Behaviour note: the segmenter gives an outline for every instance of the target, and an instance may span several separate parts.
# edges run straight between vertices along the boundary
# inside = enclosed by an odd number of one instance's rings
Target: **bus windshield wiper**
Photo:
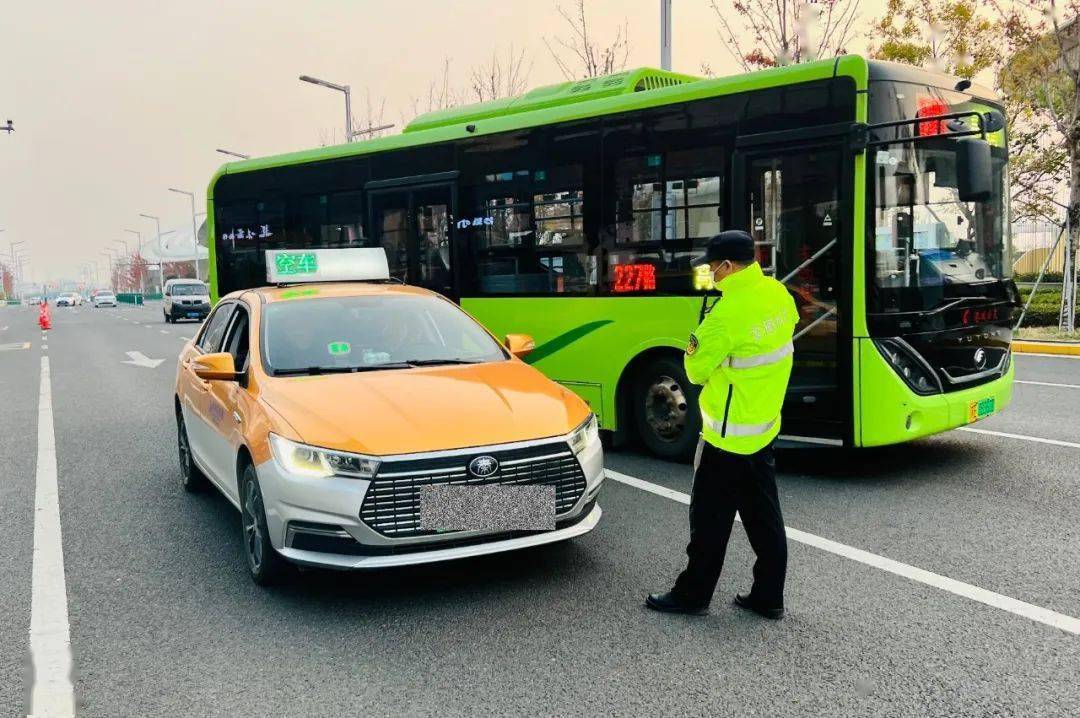
[[[472,360],[457,358],[448,358],[446,359],[422,359],[408,360],[403,363],[413,366],[455,365],[479,364],[483,362],[476,360]]]
[[[981,296],[964,296],[952,300],[942,304],[927,312],[928,315],[936,314],[960,305],[974,301],[981,303],[992,303],[992,298]]]
[[[274,376],[319,375],[341,373],[354,373],[392,369],[403,369],[412,367],[409,363],[396,362],[362,366],[314,366],[303,368],[294,368],[274,370]]]

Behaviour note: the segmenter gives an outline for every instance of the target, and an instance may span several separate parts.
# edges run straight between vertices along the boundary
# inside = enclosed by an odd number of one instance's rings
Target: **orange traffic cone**
[[[48,304],[47,302],[43,302],[40,307],[38,321],[42,330],[46,330],[51,328],[51,315]]]

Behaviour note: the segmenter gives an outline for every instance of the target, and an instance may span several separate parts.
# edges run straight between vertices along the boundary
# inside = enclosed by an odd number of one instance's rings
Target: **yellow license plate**
[[[995,412],[995,407],[996,403],[994,397],[990,397],[981,400],[969,402],[968,409],[968,421],[973,422],[991,415]]]

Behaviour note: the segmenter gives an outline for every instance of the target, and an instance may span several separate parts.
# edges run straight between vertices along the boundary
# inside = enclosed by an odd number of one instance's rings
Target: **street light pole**
[[[103,251],[100,253],[108,258],[108,266],[109,278],[108,283],[114,293],[117,291],[115,280],[115,275],[113,263],[113,254],[109,251]]]
[[[299,80],[312,84],[318,85],[344,93],[345,99],[346,135],[346,142],[353,142],[353,124],[351,108],[351,91],[349,85],[340,85],[313,77],[306,75],[300,75]]]
[[[156,241],[156,247],[158,256],[159,280],[158,293],[162,292],[164,283],[163,276],[163,266],[161,263],[161,255],[163,254],[161,246],[161,239],[160,218],[156,216],[143,213],[140,213],[140,216],[145,218],[154,220],[156,225],[157,238]]]
[[[195,196],[193,192],[183,190],[169,187],[169,191],[176,193],[187,195],[189,197],[191,206],[191,214],[193,237],[193,241],[195,253],[194,265],[195,269],[195,279],[201,280],[199,265],[200,257],[199,247],[195,214]]]
[[[17,261],[16,262],[17,247],[26,243],[25,241],[16,241],[10,243],[10,253],[12,266],[15,294],[19,294],[18,290],[19,272]],[[0,229],[1,232],[6,230]]]
[[[671,22],[672,4],[671,0],[660,0],[661,60],[661,69],[670,71],[672,67],[672,33]]]

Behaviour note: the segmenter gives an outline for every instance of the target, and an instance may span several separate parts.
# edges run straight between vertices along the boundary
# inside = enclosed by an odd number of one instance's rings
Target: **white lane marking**
[[[50,366],[48,357],[42,357],[39,403],[31,609],[30,644],[33,675],[30,716],[74,717],[74,696],[71,675],[72,662],[60,517],[58,499],[58,477],[54,426],[51,398]]]
[[[41,347],[42,350],[46,350],[48,349],[48,345],[46,344],[42,344]]]
[[[1028,441],[1072,448],[1080,449],[1080,443],[1066,441],[1033,436],[966,427],[961,427],[957,430],[987,435]]]
[[[170,332],[166,330],[162,329],[161,331],[160,329],[160,333],[165,334],[169,334]]]
[[[786,533],[790,539],[857,562],[984,604],[1080,636],[1080,619],[1063,614],[937,574],[813,534],[785,526]],[[608,469],[607,477],[619,482],[675,501],[685,505],[690,505],[690,495]],[[736,520],[742,520],[736,514]]]
[[[181,339],[185,341],[192,341],[194,337],[183,337],[182,335]]]
[[[153,369],[160,365],[165,359],[150,359],[140,352],[136,351],[127,351],[126,353],[129,359],[121,362],[127,364]]]
[[[1035,385],[1042,386],[1064,388],[1073,388],[1080,389],[1080,385],[1073,384],[1055,383],[1034,381],[1018,380],[1014,380],[1014,383],[1019,384]]]

